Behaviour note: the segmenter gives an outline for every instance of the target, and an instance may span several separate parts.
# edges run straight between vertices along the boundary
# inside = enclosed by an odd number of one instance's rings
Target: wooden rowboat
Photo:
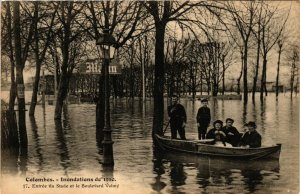
[[[279,159],[281,148],[281,143],[274,146],[263,147],[257,148],[253,148],[231,147],[227,147],[210,145],[207,143],[212,141],[210,140],[188,140],[172,139],[169,137],[164,136],[160,136],[155,134],[159,147],[165,150],[172,151],[190,153],[200,155],[212,156],[228,158],[233,158],[245,160],[250,160],[266,158],[270,158]]]

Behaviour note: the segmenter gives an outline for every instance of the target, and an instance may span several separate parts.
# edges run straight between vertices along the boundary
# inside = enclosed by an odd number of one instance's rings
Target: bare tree
[[[8,110],[6,115],[8,126],[8,131],[9,129],[7,140],[7,145],[9,145],[12,147],[18,148],[19,146],[19,137],[16,120],[13,118],[15,118],[15,114],[14,110],[16,95],[17,95],[16,91],[15,70],[15,55],[14,51],[13,42],[12,10],[11,2],[3,2],[1,7],[6,9],[2,10],[1,17],[1,43],[2,41],[1,48],[1,63],[3,58],[3,54],[9,57],[10,63],[10,81],[11,83],[10,88],[10,92]],[[1,66],[2,68],[2,63]]]
[[[288,63],[290,67],[290,92],[291,98],[292,98],[294,90],[295,84],[295,77],[297,81],[296,87],[297,86],[298,88],[298,79],[299,73],[298,75],[299,69],[299,56],[300,50],[298,45],[292,45],[290,49],[289,49],[290,51],[287,57]]]
[[[62,57],[62,61],[60,71],[61,69],[60,76],[58,86],[58,90],[56,100],[55,113],[54,118],[58,120],[61,119],[62,109],[64,101],[68,94],[68,90],[70,78],[76,65],[74,62],[74,58],[79,50],[76,50],[76,42],[83,34],[84,29],[81,29],[79,25],[76,25],[75,20],[77,20],[84,6],[84,3],[66,2],[56,2],[53,4],[58,4],[59,8],[57,14],[57,18],[59,22],[58,26],[56,28],[58,36],[58,40],[60,41],[60,48]],[[83,23],[85,21],[80,21]]]
[[[267,63],[267,59],[269,52],[277,42],[281,35],[287,20],[289,16],[290,11],[286,12],[282,12],[278,9],[278,5],[274,7],[270,7],[267,3],[263,11],[261,23],[261,45],[262,43],[261,51],[263,59],[262,73],[261,82],[260,96],[260,100],[263,101],[263,95],[264,91],[267,96],[266,81]]]
[[[261,26],[262,14],[263,6],[261,2],[258,15],[257,24],[257,31],[255,32],[254,33],[257,43],[256,63],[255,68],[255,72],[253,78],[252,96],[252,101],[255,101],[255,96],[257,85],[258,76],[260,60],[260,56],[261,42]],[[255,31],[254,29],[253,27],[253,31]]]
[[[18,109],[18,119],[19,119],[18,123],[20,138],[20,145],[23,147],[27,147],[28,142],[27,135],[26,127],[25,106],[24,86],[23,71],[27,54],[28,53],[29,45],[29,44],[24,46],[26,46],[23,51],[22,48],[21,32],[20,13],[20,2],[14,2],[13,7],[13,12],[14,46],[14,50],[16,69],[16,82],[18,90],[17,89]],[[30,30],[27,41],[31,42],[32,40],[33,26],[32,24]]]
[[[154,1],[150,1],[148,2],[141,2],[154,19],[155,31],[155,69],[154,92],[154,108],[153,127],[152,134],[158,134],[162,135],[163,130],[164,112],[164,102],[163,98],[165,77],[164,53],[165,43],[164,41],[165,37],[166,27],[169,21],[180,21],[180,19],[187,21],[184,15],[186,15],[189,11],[195,7],[207,5],[206,2],[201,1],[199,2],[190,2],[188,1],[182,2],[162,1],[164,2]]]
[[[255,2],[250,1],[252,2],[238,2],[243,6],[239,9],[235,3],[236,2],[230,3],[228,3],[228,8],[230,11],[231,16],[237,28],[240,35],[240,39],[242,40],[242,44],[243,50],[242,49],[243,67],[243,91],[244,103],[247,103],[248,99],[248,82],[247,78],[248,74],[248,53],[250,36],[252,33],[252,29],[255,23],[255,15],[258,4]]]
[[[44,60],[45,59],[46,51],[48,48],[51,40],[55,40],[53,38],[53,34],[51,33],[51,29],[54,25],[54,21],[58,6],[56,5],[54,8],[53,13],[52,10],[49,14],[49,12],[47,9],[49,5],[48,3],[44,4],[40,2],[34,2],[34,13],[33,17],[34,25],[34,43],[32,46],[34,52],[35,58],[35,68],[36,70],[35,75],[35,79],[33,85],[33,90],[30,108],[29,111],[29,116],[34,116],[35,112],[35,108],[37,103],[37,95],[39,86],[40,76],[41,67]],[[47,26],[45,30],[43,26],[46,22]],[[50,19],[48,16],[46,15],[50,15]],[[43,10],[42,12],[41,14],[41,10]],[[50,20],[50,22],[47,21]]]
[[[128,40],[132,38],[137,36],[147,30],[139,27],[141,23],[146,16],[144,11],[142,10],[142,6],[140,2],[130,1],[119,1],[109,2],[100,1],[96,2],[89,2],[87,5],[87,10],[85,10],[85,17],[89,20],[88,25],[82,26],[87,32],[92,39],[97,40],[101,32],[100,29],[108,29],[110,34],[115,36],[116,40],[118,43],[117,48],[119,48],[126,44]],[[104,72],[103,65],[101,73],[103,72],[99,81],[99,85],[101,85],[101,91],[99,91],[99,97],[96,106],[96,125],[97,131],[102,130],[104,126],[104,118],[105,108],[104,103],[103,82]]]

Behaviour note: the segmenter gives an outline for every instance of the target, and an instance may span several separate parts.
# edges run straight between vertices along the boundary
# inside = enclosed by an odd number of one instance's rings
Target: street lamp
[[[98,40],[97,38],[96,44],[99,49],[102,53],[104,74],[104,84],[105,106],[105,119],[103,133],[104,133],[104,137],[102,142],[103,148],[103,165],[112,166],[114,165],[113,150],[113,143],[111,135],[112,131],[111,129],[110,118],[110,105],[109,100],[110,96],[109,95],[110,91],[109,84],[109,65],[110,61],[113,57],[116,45],[116,41],[114,37],[110,34],[108,29],[104,29],[102,34],[100,34]],[[101,87],[101,85],[98,86]]]

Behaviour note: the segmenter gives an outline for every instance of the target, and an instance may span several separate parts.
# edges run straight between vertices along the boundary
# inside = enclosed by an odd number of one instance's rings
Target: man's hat
[[[233,124],[234,122],[235,121],[231,118],[228,118],[227,117],[226,122],[231,121]]]
[[[218,123],[222,125],[223,125],[223,122],[220,120],[215,120],[217,121],[214,121],[213,125],[216,126],[214,125]]]
[[[248,126],[256,128],[257,127],[255,122],[251,121],[250,121],[244,125],[247,126]]]

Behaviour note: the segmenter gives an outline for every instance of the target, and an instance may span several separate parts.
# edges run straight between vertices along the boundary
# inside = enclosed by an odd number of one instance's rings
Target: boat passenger
[[[171,137],[172,139],[176,139],[177,137],[177,129],[181,139],[185,140],[186,139],[185,134],[186,115],[186,113],[185,109],[182,105],[178,103],[178,98],[177,96],[173,96],[172,99],[172,103],[169,107],[168,105],[168,114],[170,119]]]
[[[255,122],[249,121],[251,122],[246,123],[245,125],[247,129],[247,130],[242,136],[239,145],[243,147],[252,148],[256,148],[261,147],[261,136],[256,130],[257,127]]]
[[[205,139],[205,136],[207,132],[207,129],[211,120],[210,109],[208,107],[208,100],[206,99],[202,99],[201,101],[202,107],[199,108],[197,114],[196,118],[197,122],[198,130],[198,139]]]
[[[238,146],[239,141],[241,137],[241,136],[238,130],[233,126],[234,120],[231,118],[227,118],[226,120],[226,124],[222,129],[222,130],[226,135],[225,141],[229,143],[233,146],[235,147]]]
[[[223,123],[221,120],[216,120],[213,124],[214,128],[210,129],[206,136],[206,139],[213,139],[215,140],[211,143],[212,145],[221,146],[232,147],[232,145],[228,143],[226,143],[226,134],[222,131],[222,127]]]
[[[222,132],[223,131],[216,131],[215,134],[215,138],[213,142],[213,145],[218,146],[232,147],[232,145],[228,143],[226,143],[225,139],[226,139]]]

